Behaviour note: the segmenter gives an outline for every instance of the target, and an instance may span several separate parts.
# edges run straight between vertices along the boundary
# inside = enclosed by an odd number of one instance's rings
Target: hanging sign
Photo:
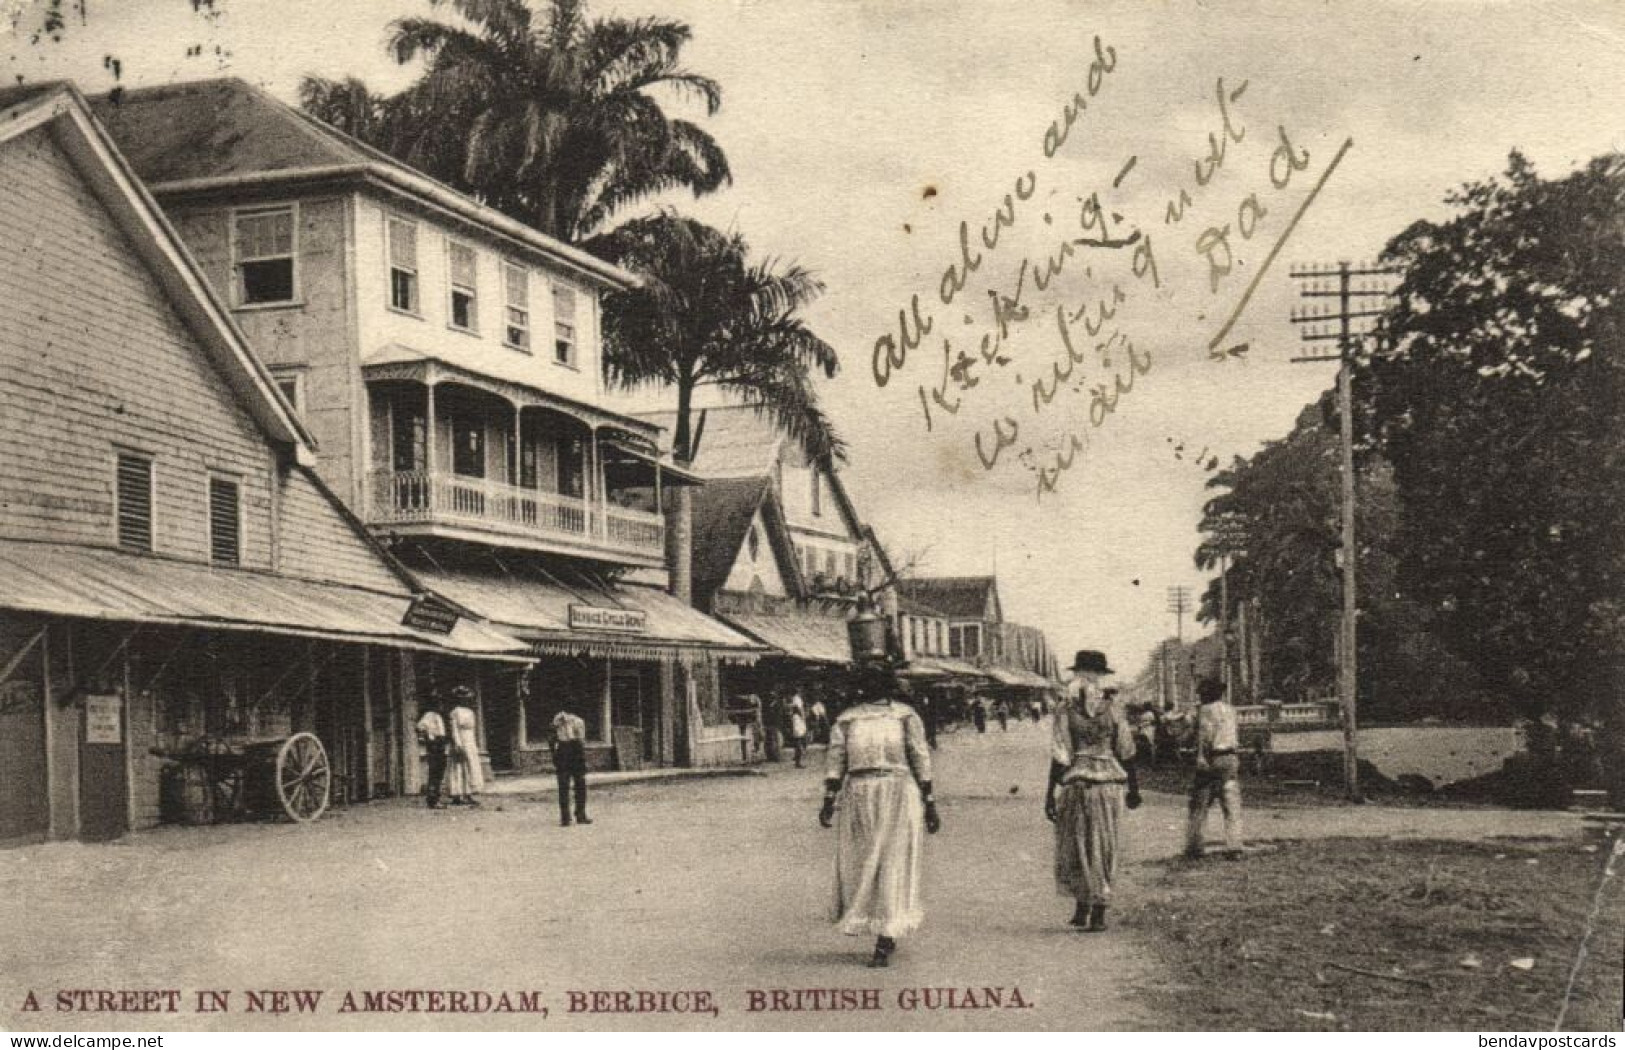
[[[85,698],[85,739],[87,744],[97,744],[118,745],[123,743],[122,724],[122,698],[117,695],[90,695]]]
[[[641,610],[597,607],[577,604],[568,606],[568,619],[570,630],[592,630],[631,633],[643,633],[647,627],[647,613]]]
[[[460,618],[459,611],[437,595],[426,593],[414,597],[403,619],[403,625],[413,629],[439,634],[450,634]]]

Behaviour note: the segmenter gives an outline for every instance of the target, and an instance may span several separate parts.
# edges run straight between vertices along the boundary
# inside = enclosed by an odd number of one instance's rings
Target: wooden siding
[[[0,152],[0,244],[6,245],[7,261],[0,269],[0,533],[14,537],[100,545],[114,543],[113,499],[115,450],[121,445],[154,455],[157,553],[200,561],[208,559],[207,486],[211,471],[240,477],[244,508],[243,565],[271,568],[270,492],[273,452],[105,211],[43,129],[36,130]]]
[[[386,566],[379,554],[357,534],[311,479],[299,469],[286,472],[280,495],[281,524],[280,553],[281,571],[287,575],[365,587],[383,591],[402,592],[406,586]]]

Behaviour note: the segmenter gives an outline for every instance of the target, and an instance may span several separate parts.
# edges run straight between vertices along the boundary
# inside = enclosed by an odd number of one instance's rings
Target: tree
[[[839,368],[835,350],[811,331],[797,314],[823,292],[823,284],[798,264],[780,267],[772,260],[750,263],[748,246],[741,233],[726,234],[693,219],[666,212],[628,222],[587,245],[591,250],[641,275],[643,286],[606,295],[604,306],[604,348],[606,376],[625,389],[664,384],[675,389],[677,402],[674,453],[682,463],[691,460],[691,416],[694,394],[700,388],[712,386],[754,404],[802,447],[814,463],[844,458],[844,446],[820,406],[811,375],[816,371],[833,378]]]
[[[1383,258],[1405,269],[1382,346],[1369,348],[1356,383],[1364,402],[1356,425],[1393,466],[1399,502],[1397,575],[1400,588],[1417,599],[1449,648],[1474,668],[1482,686],[1530,718],[1603,719],[1625,733],[1620,699],[1625,680],[1625,438],[1619,415],[1625,404],[1625,295],[1625,159],[1606,156],[1559,180],[1541,180],[1523,156],[1513,152],[1504,177],[1468,184],[1446,198],[1457,213],[1445,222],[1418,222],[1390,242]]]
[[[422,78],[396,97],[376,97],[359,82],[306,78],[301,88],[302,104],[314,115],[542,231],[575,243],[602,228],[613,213],[632,203],[674,188],[708,194],[732,179],[725,154],[709,134],[690,121],[667,117],[658,94],[698,99],[710,115],[720,108],[721,88],[715,81],[684,69],[679,57],[692,32],[685,23],[657,18],[588,20],[583,0],[550,0],[540,20],[523,0],[429,0],[433,7],[451,7],[469,24],[465,27],[423,17],[395,21],[388,47],[399,62],[426,60]]]

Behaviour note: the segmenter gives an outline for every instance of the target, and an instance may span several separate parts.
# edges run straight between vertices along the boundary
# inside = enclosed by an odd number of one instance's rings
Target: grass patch
[[[1554,1026],[1611,843],[1599,837],[1584,843],[1451,842],[1336,839],[1271,843],[1242,861],[1165,862],[1140,901],[1125,906],[1124,921],[1144,934],[1174,982],[1141,992],[1169,1028],[1187,1030],[1345,1030],[1544,1031]],[[1568,1030],[1619,1030],[1622,1013],[1622,971],[1625,967],[1625,865],[1622,860],[1607,887],[1563,1026]],[[1533,959],[1532,968],[1520,969],[1513,961]]]

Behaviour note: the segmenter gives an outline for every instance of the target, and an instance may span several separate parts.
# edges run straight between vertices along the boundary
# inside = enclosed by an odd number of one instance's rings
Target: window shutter
[[[117,525],[119,546],[130,550],[150,552],[153,548],[152,463],[150,457],[121,453],[117,459]]]
[[[236,565],[240,563],[240,535],[239,486],[237,482],[218,478],[210,479],[209,491],[210,501],[210,541],[212,561],[219,564]]]

